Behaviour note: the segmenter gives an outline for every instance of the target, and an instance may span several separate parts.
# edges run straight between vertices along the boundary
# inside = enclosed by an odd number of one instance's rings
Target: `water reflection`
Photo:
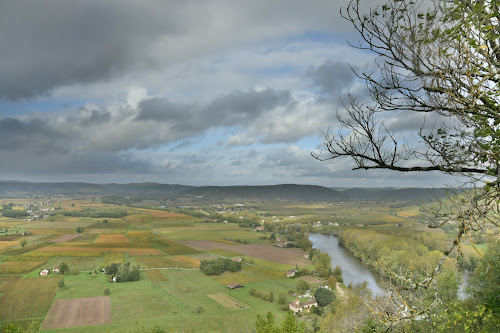
[[[370,267],[362,263],[361,260],[355,257],[346,249],[339,245],[337,237],[318,234],[309,234],[309,240],[313,243],[313,247],[329,254],[332,259],[332,266],[334,267],[338,265],[341,267],[343,275],[344,284],[348,285],[349,283],[356,284],[366,281],[370,290],[375,294],[379,294],[383,293],[383,289],[380,287],[382,280],[379,274]]]

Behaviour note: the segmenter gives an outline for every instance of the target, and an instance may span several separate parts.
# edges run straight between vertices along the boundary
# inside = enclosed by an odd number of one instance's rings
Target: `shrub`
[[[107,296],[110,295],[110,291],[109,288],[107,288],[104,290],[104,294]]]

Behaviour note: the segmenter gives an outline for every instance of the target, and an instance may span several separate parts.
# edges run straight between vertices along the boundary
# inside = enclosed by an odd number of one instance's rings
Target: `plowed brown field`
[[[202,250],[223,249],[231,251],[252,257],[274,262],[290,265],[294,265],[305,266],[310,264],[310,262],[303,258],[304,253],[301,249],[295,248],[280,248],[267,245],[256,244],[240,245],[232,245],[216,242],[204,240],[194,240],[182,242],[185,244],[196,249]]]
[[[102,297],[94,297],[74,299],[59,299],[53,304],[48,313],[43,324],[43,329],[65,328],[69,327],[111,324],[110,300],[109,297],[104,296]]]

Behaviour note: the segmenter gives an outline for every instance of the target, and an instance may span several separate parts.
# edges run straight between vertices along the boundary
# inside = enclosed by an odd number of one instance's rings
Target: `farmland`
[[[146,331],[157,325],[173,331],[214,332],[237,332],[254,327],[257,314],[264,315],[271,310],[278,323],[287,315],[276,301],[270,302],[250,295],[248,290],[253,289],[265,294],[273,293],[288,302],[294,299],[292,295],[298,283],[305,281],[314,286],[327,280],[312,274],[295,279],[286,278],[286,271],[297,267],[314,271],[315,265],[300,247],[282,248],[275,246],[270,236],[286,241],[285,229],[306,222],[310,232],[334,233],[344,230],[372,230],[389,234],[397,230],[417,230],[422,227],[418,208],[412,205],[397,207],[373,203],[317,203],[255,202],[245,206],[226,206],[223,218],[239,220],[254,218],[277,226],[275,230],[256,231],[252,228],[207,219],[214,214],[207,206],[192,208],[193,212],[210,212],[206,219],[187,215],[174,210],[119,206],[128,215],[118,218],[66,216],[56,211],[47,218],[35,221],[16,219],[0,219],[9,231],[0,237],[0,318],[43,322],[42,331],[47,332],[129,332],[139,324]],[[199,271],[200,260],[209,260],[222,257],[243,259],[241,271],[208,276]],[[117,208],[94,199],[63,199],[49,203],[47,209],[58,207],[78,215],[79,210],[91,209],[97,211]],[[114,263],[141,267],[140,280],[121,283],[110,283],[110,277],[98,271]],[[63,262],[69,266],[69,274],[61,275],[50,272],[49,276],[38,276],[42,268],[60,267]],[[232,290],[226,288],[229,283],[237,283],[245,287]],[[311,224],[322,221],[320,227]],[[28,204],[25,199],[18,204]],[[61,279],[65,285],[59,287]]]

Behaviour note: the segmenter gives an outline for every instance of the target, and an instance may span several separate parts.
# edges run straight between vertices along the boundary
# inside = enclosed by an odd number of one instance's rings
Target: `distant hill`
[[[0,181],[0,196],[5,197],[33,196],[36,195],[113,195],[153,193],[171,194],[181,192],[191,188],[190,186],[152,183],[108,184],[98,184],[74,182],[56,183],[45,182],[39,183],[15,181]]]
[[[394,188],[388,187],[386,188],[351,188],[339,190],[340,193],[345,194],[354,199],[360,200],[375,201],[432,201],[438,198],[443,198],[451,190],[447,188],[435,188],[431,189],[423,188]]]
[[[276,200],[299,201],[344,201],[353,200],[396,201],[431,201],[435,199],[444,197],[449,189],[443,188],[430,189],[420,188],[330,188],[314,185],[301,185],[291,184],[256,186],[204,186],[198,187],[174,184],[144,183],[112,184],[98,184],[78,182],[68,182],[58,183],[46,182],[0,181],[0,197],[26,197],[52,195],[107,195],[130,196],[140,196],[143,200],[159,194],[161,198],[174,200],[178,198],[184,198],[196,201],[219,201],[228,199],[237,200]]]
[[[351,198],[347,195],[326,187],[311,185],[284,184],[282,185],[252,186],[229,186],[225,187],[215,186],[198,187],[187,190],[184,194],[190,196],[208,198],[212,200],[235,199],[244,200],[278,200],[301,201],[337,201],[348,200]]]

